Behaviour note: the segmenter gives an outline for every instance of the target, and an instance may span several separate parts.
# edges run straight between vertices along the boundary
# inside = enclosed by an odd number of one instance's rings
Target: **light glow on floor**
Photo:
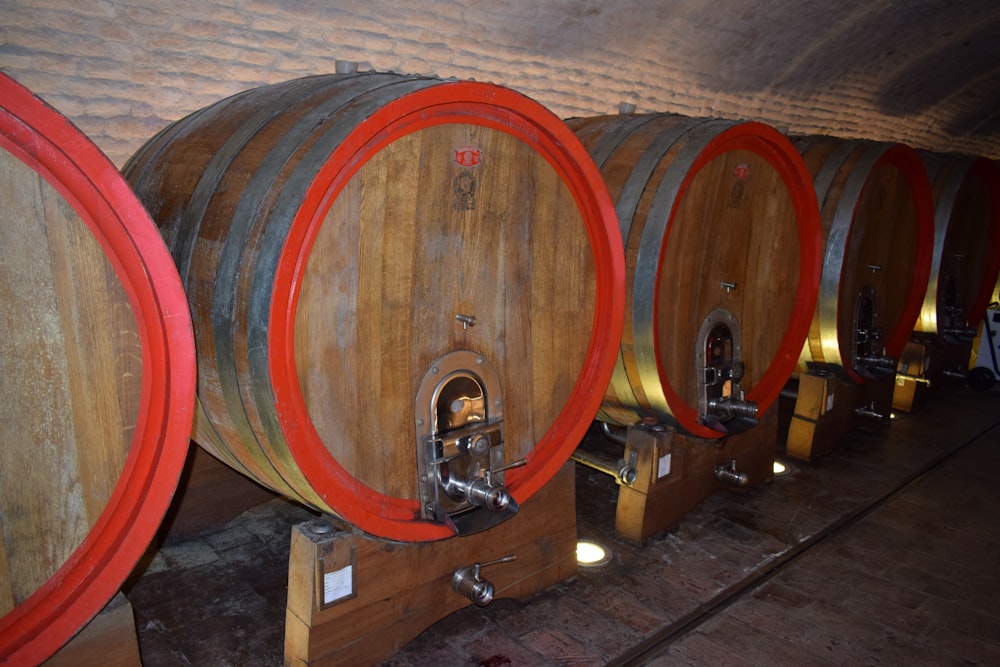
[[[611,559],[611,554],[609,550],[602,545],[589,540],[578,540],[576,552],[578,565],[585,567],[597,567],[608,563]]]

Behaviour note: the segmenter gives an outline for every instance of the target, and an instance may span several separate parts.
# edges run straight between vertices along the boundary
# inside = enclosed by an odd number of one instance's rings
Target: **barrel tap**
[[[467,479],[442,474],[442,485],[446,493],[453,499],[466,501],[471,505],[482,507],[497,512],[503,512],[511,503],[511,494],[503,483],[495,481],[494,476],[498,473],[528,464],[526,459],[521,459],[494,470],[485,470],[482,477]]]
[[[717,480],[743,487],[747,486],[749,482],[749,475],[745,472],[738,470],[736,460],[732,459],[727,467],[721,464],[715,465],[714,474]]]
[[[489,581],[480,577],[480,570],[484,567],[491,565],[510,562],[517,558],[513,555],[509,555],[494,560],[462,567],[455,571],[452,578],[452,586],[454,591],[468,598],[478,606],[487,606],[492,600],[495,593],[495,586]]]

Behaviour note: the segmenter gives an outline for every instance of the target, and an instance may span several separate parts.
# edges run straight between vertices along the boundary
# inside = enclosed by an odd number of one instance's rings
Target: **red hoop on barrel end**
[[[187,451],[193,418],[195,383],[194,343],[187,301],[172,261],[154,224],[114,165],[65,118],[12,79],[0,73],[0,146],[53,187],[93,234],[119,279],[134,317],[142,353],[142,379],[137,420],[123,468],[108,500],[84,539],[50,578],[0,619],[0,663],[37,664],[49,658],[109,602],[150,543],[174,493]]]

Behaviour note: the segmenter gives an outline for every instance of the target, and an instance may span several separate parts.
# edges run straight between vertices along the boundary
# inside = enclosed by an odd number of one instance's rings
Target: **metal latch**
[[[735,317],[725,308],[716,308],[703,321],[698,337],[699,348],[696,352],[696,367],[701,376],[701,384],[699,392],[699,414],[703,423],[713,429],[729,434],[741,433],[757,424],[758,408],[756,402],[745,400],[741,384],[746,374],[745,362],[741,359],[742,349],[740,330]]]
[[[887,355],[883,345],[884,331],[878,323],[878,305],[873,287],[867,286],[859,292],[855,303],[854,320],[853,361],[854,369],[859,375],[871,377],[885,376],[896,372],[897,360]]]
[[[525,460],[506,463],[504,450],[503,407],[499,375],[483,356],[470,351],[458,349],[437,360],[426,373],[418,389],[415,408],[418,485],[420,496],[421,518],[442,523],[458,534],[468,534],[489,528],[517,513],[519,506],[505,485],[504,471],[525,464]]]

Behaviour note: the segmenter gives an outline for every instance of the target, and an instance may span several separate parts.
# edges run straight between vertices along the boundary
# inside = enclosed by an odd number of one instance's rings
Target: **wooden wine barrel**
[[[726,383],[712,367],[719,331],[728,331],[727,354],[743,365],[742,389],[762,414],[773,403],[793,370],[807,332],[819,282],[820,233],[817,204],[807,171],[792,144],[776,130],[760,123],[694,119],[669,114],[600,116],[568,121],[596,161],[616,203],[626,255],[626,320],[618,363],[598,418],[611,424],[628,425],[647,417],[675,423],[692,435],[713,438],[734,430],[735,416],[725,422],[708,411],[707,393]]]
[[[432,477],[445,472],[423,452],[442,433],[475,423],[502,425],[502,444],[478,470],[495,470],[524,459],[526,465],[506,471],[505,486],[518,502],[529,498],[566,462],[600,404],[599,391],[610,375],[622,322],[623,260],[616,244],[613,207],[593,163],[563,122],[535,102],[496,85],[368,72],[309,77],[243,92],[184,118],[149,141],[130,161],[124,172],[162,229],[191,301],[199,363],[197,441],[220,459],[279,493],[340,517],[372,535],[403,541],[427,541],[455,535],[448,502],[436,503]],[[428,407],[448,394],[437,379],[457,377],[455,406],[478,406],[452,415]]]
[[[927,174],[916,151],[905,145],[815,136],[795,140],[812,175],[821,211],[824,246],[823,273],[814,317],[798,368],[803,371],[810,361],[841,367],[855,383],[866,383],[879,374],[894,372],[896,361],[911,333],[928,283],[933,239],[933,203]]]
[[[924,333],[973,337],[990,302],[1000,269],[1000,168],[995,162],[982,158],[919,152],[930,177],[934,203],[934,237],[929,282],[915,330]]]
[[[0,609],[0,663],[37,664],[47,659],[111,600],[150,543],[175,490],[189,444],[194,406],[194,343],[187,303],[176,271],[156,228],[113,164],[68,121],[13,80],[0,73],[0,306]]]

